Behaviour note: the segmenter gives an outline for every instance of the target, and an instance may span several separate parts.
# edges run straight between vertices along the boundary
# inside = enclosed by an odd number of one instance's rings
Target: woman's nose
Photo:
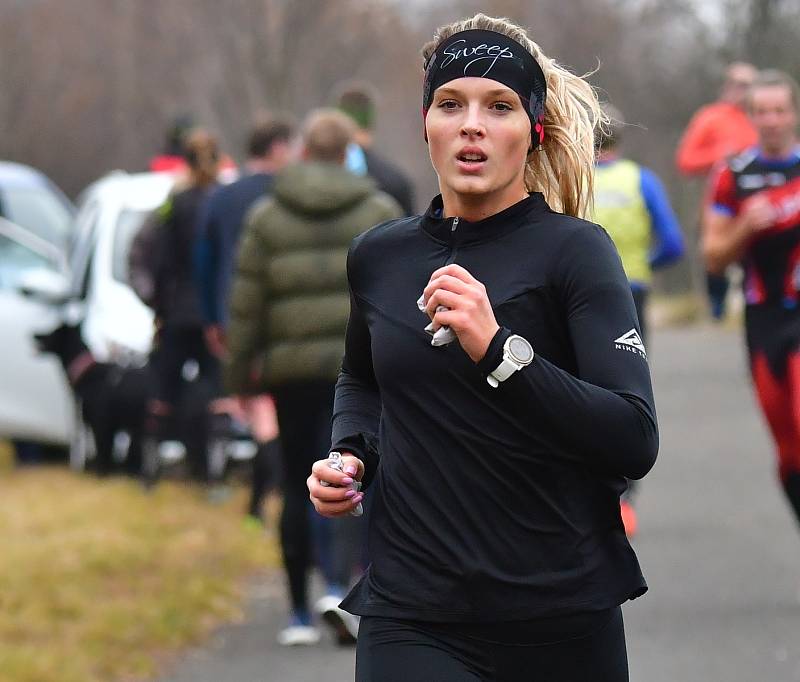
[[[461,129],[462,135],[469,136],[482,136],[485,132],[485,126],[480,111],[478,107],[467,107],[466,114]]]

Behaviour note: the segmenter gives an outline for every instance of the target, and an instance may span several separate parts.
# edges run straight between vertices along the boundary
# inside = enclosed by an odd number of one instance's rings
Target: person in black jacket
[[[188,134],[185,141],[185,157],[189,171],[186,183],[175,191],[158,211],[157,220],[153,223],[150,250],[148,256],[152,290],[146,298],[149,306],[154,309],[158,329],[150,362],[154,384],[147,406],[142,453],[145,478],[151,480],[158,474],[158,444],[168,433],[183,386],[183,370],[187,360],[195,360],[200,374],[216,392],[220,381],[218,360],[209,350],[204,337],[204,323],[193,265],[194,248],[199,210],[217,184],[220,155],[216,137],[199,127]],[[205,438],[200,434],[189,455],[198,475],[205,476]]]
[[[361,618],[356,661],[357,682],[473,681],[622,682],[629,679],[621,604],[645,593],[647,586],[624,530],[618,501],[627,479],[641,479],[655,463],[658,431],[646,353],[627,280],[610,238],[600,226],[584,221],[592,190],[594,126],[607,122],[590,85],[549,59],[519,26],[480,14],[440,29],[425,48],[424,129],[441,192],[423,216],[386,222],[354,239],[347,259],[351,306],[344,358],[335,397],[331,450],[343,453],[341,472],[322,459],[314,464],[307,483],[316,510],[329,517],[351,513],[364,498],[355,481],[373,489],[368,545],[372,564],[341,605]]]
[[[376,183],[378,189],[393,197],[401,207],[405,215],[416,214],[412,182],[401,169],[380,155],[373,149],[375,117],[375,96],[371,87],[367,83],[350,82],[339,85],[337,103],[338,108],[350,117],[356,125],[354,136],[354,144],[348,153],[356,157],[356,161],[353,165],[364,170]]]

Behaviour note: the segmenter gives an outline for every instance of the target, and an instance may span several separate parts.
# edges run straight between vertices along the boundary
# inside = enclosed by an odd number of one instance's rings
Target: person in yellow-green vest
[[[653,172],[628,159],[622,158],[618,152],[624,120],[620,111],[606,103],[603,108],[611,120],[605,130],[596,132],[596,144],[597,156],[594,186],[594,220],[605,228],[616,246],[631,288],[638,317],[641,342],[646,343],[647,301],[653,270],[675,262],[683,255],[685,248],[680,226],[661,182]],[[627,536],[632,537],[636,532],[637,522],[633,504],[634,481],[628,481],[628,488],[621,501],[621,514]]]
[[[653,172],[628,159],[622,158],[618,152],[624,122],[622,114],[615,108],[607,104],[603,106],[611,121],[606,130],[596,133],[597,157],[594,188],[594,220],[605,228],[615,243],[631,287],[639,319],[642,341],[646,341],[646,306],[653,270],[673,263],[683,256],[685,249],[681,228],[661,182]]]

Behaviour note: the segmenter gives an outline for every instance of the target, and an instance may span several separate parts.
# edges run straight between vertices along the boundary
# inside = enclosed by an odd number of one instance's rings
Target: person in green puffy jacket
[[[224,384],[229,394],[242,396],[266,391],[275,396],[284,462],[284,504],[280,526],[284,562],[288,580],[292,611],[289,626],[277,635],[282,644],[311,644],[319,640],[307,603],[307,574],[312,561],[309,501],[305,482],[312,463],[329,452],[334,389],[340,367],[350,306],[346,272],[348,248],[353,238],[371,227],[402,215],[402,210],[392,198],[377,190],[372,180],[352,174],[344,166],[346,148],[353,136],[354,125],[342,112],[322,108],[310,114],[304,126],[302,161],[286,168],[276,177],[273,193],[250,209],[240,247],[229,305],[228,353],[224,361]],[[318,607],[327,621],[335,623],[340,641],[354,638],[355,625],[337,605],[349,581],[349,563],[342,560],[331,562],[321,557],[329,592]]]

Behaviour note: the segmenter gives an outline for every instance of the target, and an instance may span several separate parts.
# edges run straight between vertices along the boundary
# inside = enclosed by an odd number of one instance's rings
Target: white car
[[[70,268],[72,273],[71,292],[84,302],[85,314],[82,330],[85,341],[98,361],[112,361],[124,364],[132,358],[144,358],[150,350],[153,333],[153,313],[136,295],[128,283],[128,254],[132,240],[148,215],[166,201],[175,181],[174,175],[163,173],[145,173],[133,174],[117,171],[91,184],[80,196],[73,247],[70,257]]]
[[[63,256],[58,248],[24,228],[0,218],[0,332],[2,336],[2,359],[0,363],[0,437],[64,446],[71,441],[75,416],[74,402],[61,365],[54,356],[39,354],[33,337],[34,333],[48,331],[59,324],[58,310],[45,301],[24,294],[22,290],[35,286],[37,291],[56,290],[65,277],[66,268]]]
[[[0,216],[31,232],[35,235],[64,251],[69,244],[74,208],[58,187],[42,173],[31,167],[21,164],[4,161],[0,161]]]
[[[84,339],[97,360],[123,363],[143,363],[150,349],[153,330],[153,313],[137,297],[127,283],[127,256],[131,240],[147,215],[164,202],[174,183],[174,176],[167,174],[132,174],[115,172],[89,186],[83,193],[72,230],[71,247],[68,257],[48,240],[0,218],[0,330],[2,334],[3,360],[0,364],[0,437],[69,446],[71,459],[76,462],[86,457],[86,432],[59,362],[53,355],[38,354],[33,337],[34,333],[47,332],[60,324],[64,299],[77,299],[75,316],[83,321],[82,328]]]
[[[116,171],[90,185],[79,197],[72,247],[69,257],[70,279],[54,285],[45,281],[34,283],[30,287],[39,299],[55,301],[69,299],[78,310],[74,316],[82,321],[81,327],[84,340],[97,361],[128,365],[143,365],[151,348],[154,328],[154,314],[136,295],[128,282],[128,255],[132,241],[148,216],[166,201],[177,177],[167,173],[144,173],[132,174]],[[209,465],[213,469],[223,467],[226,459],[247,459],[255,453],[253,441],[241,438],[233,438],[211,444]],[[76,421],[71,431],[70,457],[73,467],[82,468],[93,450],[90,436],[82,422]],[[183,444],[167,440],[161,447],[162,460],[167,461],[181,457],[184,452]],[[194,373],[188,362],[183,374],[190,381]],[[78,413],[73,409],[71,418],[76,419]]]

